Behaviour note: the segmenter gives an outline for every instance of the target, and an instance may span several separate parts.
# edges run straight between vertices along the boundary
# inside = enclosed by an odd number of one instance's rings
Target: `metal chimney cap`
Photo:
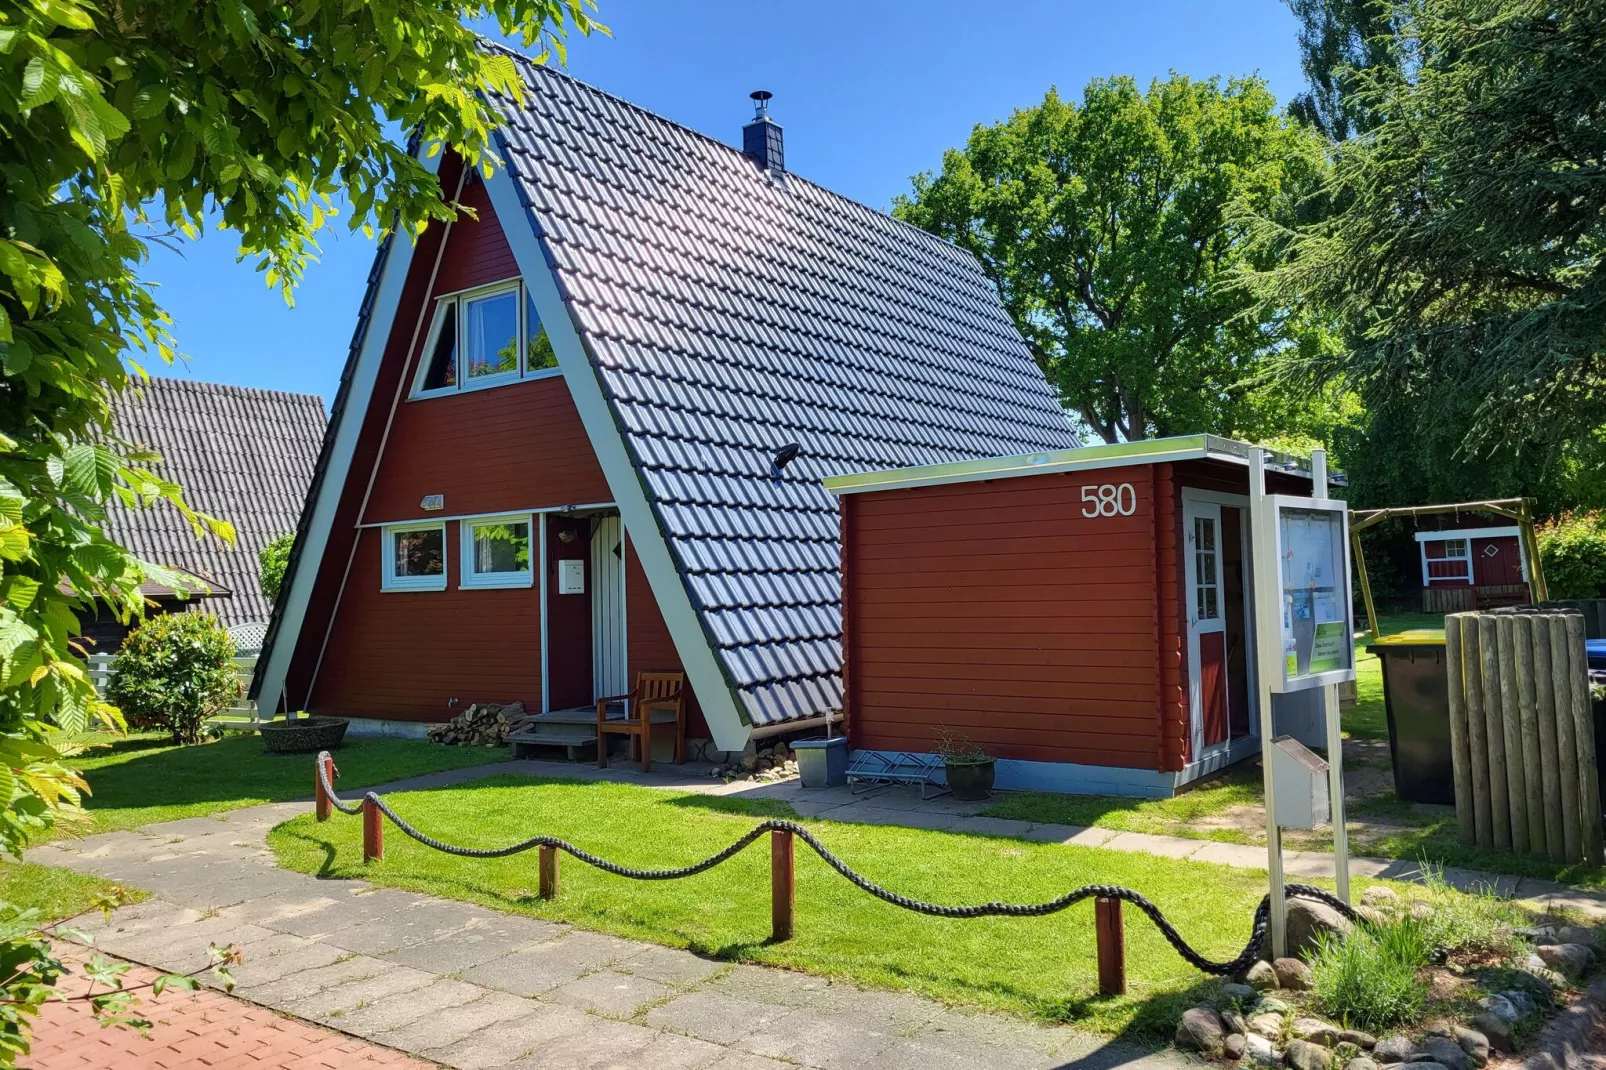
[[[758,90],[750,93],[750,97],[755,103],[755,117],[762,117],[768,114],[768,102],[774,97],[772,92],[765,90]]]

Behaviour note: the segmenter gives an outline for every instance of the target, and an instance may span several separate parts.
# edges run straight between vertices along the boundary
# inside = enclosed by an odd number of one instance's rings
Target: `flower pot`
[[[947,761],[945,765],[947,783],[953,796],[961,801],[980,801],[989,798],[995,778],[995,761],[992,757],[978,760],[961,762]]]
[[[305,717],[300,719],[265,723],[259,729],[266,753],[308,753],[338,748],[342,743],[350,722],[344,718]]]
[[[839,786],[846,783],[847,754],[847,737],[838,736],[830,739],[796,740],[790,746],[796,758],[802,786],[807,789]]]

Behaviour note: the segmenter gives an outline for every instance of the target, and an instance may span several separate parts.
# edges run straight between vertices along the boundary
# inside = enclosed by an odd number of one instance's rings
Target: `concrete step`
[[[597,740],[594,711],[589,721],[562,719],[551,719],[549,714],[534,718],[518,731],[509,733],[507,739],[512,748],[512,758],[543,757],[541,751],[547,748],[564,748],[570,761],[576,759],[582,750],[594,750]]]

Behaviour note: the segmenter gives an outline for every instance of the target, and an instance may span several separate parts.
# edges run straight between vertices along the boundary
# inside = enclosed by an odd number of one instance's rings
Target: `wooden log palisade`
[[[1448,677],[1450,729],[1459,837],[1463,843],[1544,857],[1554,862],[1601,865],[1606,856],[1582,614],[1543,606],[1453,614],[1446,618],[1446,664]]]

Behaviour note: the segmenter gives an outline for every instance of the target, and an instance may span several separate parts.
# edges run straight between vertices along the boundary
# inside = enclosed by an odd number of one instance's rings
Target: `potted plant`
[[[993,788],[995,776],[995,760],[966,736],[943,729],[935,751],[944,762],[948,787],[955,798],[964,801],[980,801],[988,798]]]

